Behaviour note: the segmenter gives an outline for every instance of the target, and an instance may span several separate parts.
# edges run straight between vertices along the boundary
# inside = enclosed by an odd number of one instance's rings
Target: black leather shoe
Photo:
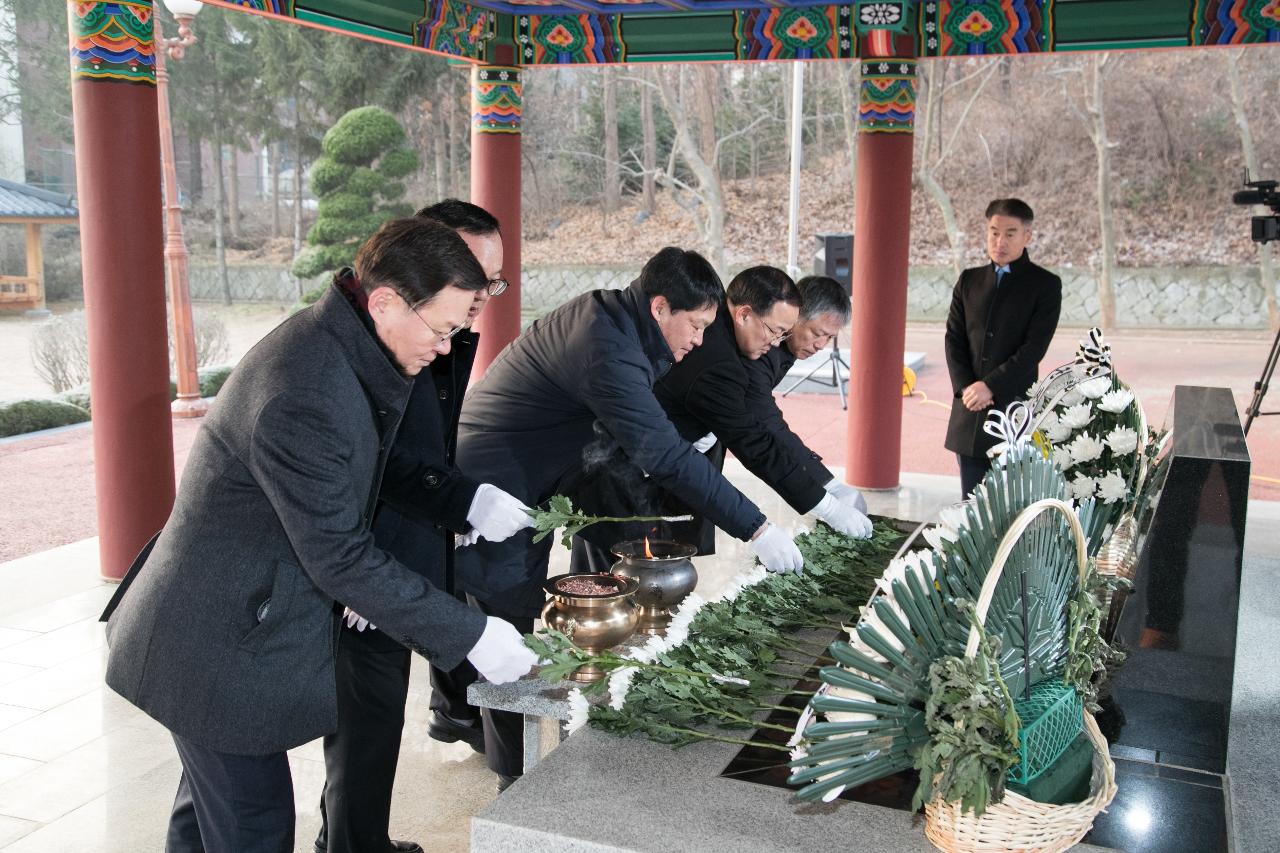
[[[415,842],[399,840],[390,840],[389,853],[424,853],[423,848]],[[318,841],[313,845],[314,853],[327,853],[327,846]]]
[[[439,712],[433,712],[428,728],[428,736],[440,742],[451,743],[461,740],[465,742],[475,751],[481,754],[485,753],[484,737],[482,729],[478,721],[468,723],[455,720]]]
[[[504,791],[521,778],[519,775],[513,776],[498,773],[498,781],[497,790],[499,794],[503,793]]]

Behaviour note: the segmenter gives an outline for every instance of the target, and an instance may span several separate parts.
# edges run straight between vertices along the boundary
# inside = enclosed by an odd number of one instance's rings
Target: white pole
[[[790,198],[788,224],[788,241],[787,272],[794,277],[798,277],[801,271],[798,262],[799,179],[802,154],[802,123],[803,117],[804,63],[793,61],[792,66],[793,74],[792,89],[790,149]]]

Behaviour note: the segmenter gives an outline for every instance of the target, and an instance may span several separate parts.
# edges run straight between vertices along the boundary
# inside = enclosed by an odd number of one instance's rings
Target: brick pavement
[[[91,424],[0,444],[0,531],[0,562],[96,535]],[[1209,332],[1121,332],[1110,336],[1120,377],[1134,386],[1153,424],[1161,424],[1175,384],[1221,385],[1232,388],[1241,412],[1249,402],[1272,338],[1268,333]],[[942,448],[950,394],[942,352],[942,327],[936,324],[910,324],[907,334],[907,349],[926,352],[926,363],[918,377],[918,396],[903,401],[902,471],[956,475],[954,457]],[[845,415],[835,394],[803,394],[781,400],[787,419],[802,437],[833,466],[844,466]],[[1255,475],[1280,480],[1280,418],[1259,418],[1248,437]],[[1070,360],[1082,330],[1065,328],[1058,333],[1043,366],[1050,367]],[[200,422],[174,420],[175,464],[180,472]],[[1254,479],[1250,497],[1280,501],[1280,484]],[[1278,379],[1263,409],[1280,410],[1280,383]]]

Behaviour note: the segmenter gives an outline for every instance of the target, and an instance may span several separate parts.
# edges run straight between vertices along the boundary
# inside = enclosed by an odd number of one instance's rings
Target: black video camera
[[[1246,174],[1245,186],[1249,189],[1235,192],[1232,198],[1233,203],[1239,205],[1260,205],[1270,207],[1274,214],[1269,216],[1256,216],[1252,218],[1252,240],[1260,244],[1280,239],[1280,183],[1273,180],[1249,181]]]

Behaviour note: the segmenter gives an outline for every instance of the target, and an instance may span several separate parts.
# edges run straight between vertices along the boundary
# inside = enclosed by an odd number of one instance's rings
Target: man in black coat
[[[836,499],[850,505],[864,515],[867,511],[866,501],[857,489],[837,480],[821,462],[821,456],[809,448],[787,424],[773,392],[798,360],[807,359],[827,347],[849,323],[851,312],[850,296],[837,280],[824,276],[808,276],[795,283],[803,299],[798,320],[782,343],[757,359],[742,358],[741,362],[747,373],[746,405],[763,428],[785,447],[798,471]]]
[[[343,604],[368,616],[408,648],[450,668],[466,657],[491,680],[510,681],[526,673],[535,660],[512,625],[477,614],[375,545],[368,526],[414,376],[434,360],[466,317],[476,291],[487,284],[482,270],[462,239],[446,227],[410,217],[385,224],[357,253],[354,275],[346,270],[318,303],[285,321],[242,360],[203,425],[191,452],[171,516],[131,569],[107,609],[108,685],[171,730],[183,768],[167,849],[216,853],[286,853],[293,850],[294,798],[286,750],[336,730],[335,647]]]
[[[492,482],[534,507],[567,489],[567,479],[581,474],[583,451],[597,440],[597,424],[634,464],[735,537],[748,541],[765,566],[776,571],[798,571],[803,563],[795,544],[677,433],[652,394],[653,383],[700,344],[720,305],[724,290],[713,268],[698,254],[668,246],[648,261],[636,282],[624,290],[598,290],[579,296],[539,320],[499,355],[467,399],[460,422],[458,465],[471,475]],[[545,601],[544,583],[553,536],[535,544],[527,530],[502,543],[482,542],[458,550],[458,582],[488,614],[503,614],[519,627],[529,627]],[[487,761],[504,783],[521,774],[521,715],[483,711]]]
[[[1038,367],[1055,333],[1061,306],[1061,278],[1031,262],[1025,249],[1032,237],[1033,211],[1023,200],[1011,198],[993,200],[986,209],[986,245],[990,263],[963,271],[955,286],[946,326],[945,351],[954,397],[944,446],[958,455],[963,497],[967,497],[989,469],[987,450],[997,442],[981,428],[991,406],[1002,409],[1023,396],[1038,377]]]
[[[383,482],[372,530],[376,544],[440,588],[452,593],[453,535],[477,529],[491,539],[505,538],[531,522],[517,500],[493,486],[476,481],[453,467],[457,420],[479,337],[470,329],[489,299],[504,291],[502,241],[497,220],[480,207],[451,198],[417,212],[419,217],[453,228],[473,252],[489,283],[476,291],[463,328],[451,339],[451,347],[416,377]],[[422,853],[418,843],[390,840],[388,832],[391,802],[409,685],[410,651],[357,614],[348,613],[339,641],[337,671],[339,730],[325,738],[326,782],[321,801],[322,825],[314,845],[316,853]],[[483,744],[478,718],[471,723],[436,716],[428,732],[437,739]],[[464,660],[459,666],[475,680],[474,668]],[[432,667],[433,681],[449,673]]]
[[[802,301],[800,291],[785,272],[767,265],[740,271],[727,288],[726,301],[706,333],[702,345],[669,371],[655,386],[655,395],[682,438],[692,442],[714,442],[707,457],[722,465],[725,450],[732,452],[743,465],[780,495],[797,513],[813,513],[838,531],[853,536],[869,536],[871,521],[861,512],[829,495],[811,472],[805,459],[796,455],[779,434],[767,426],[747,397],[750,384],[748,364],[759,361],[788,340],[797,322]],[[714,527],[700,518],[685,527],[677,525],[673,531],[674,538],[697,546],[700,554],[714,553]],[[682,514],[687,511],[678,495],[667,495],[664,514]]]

